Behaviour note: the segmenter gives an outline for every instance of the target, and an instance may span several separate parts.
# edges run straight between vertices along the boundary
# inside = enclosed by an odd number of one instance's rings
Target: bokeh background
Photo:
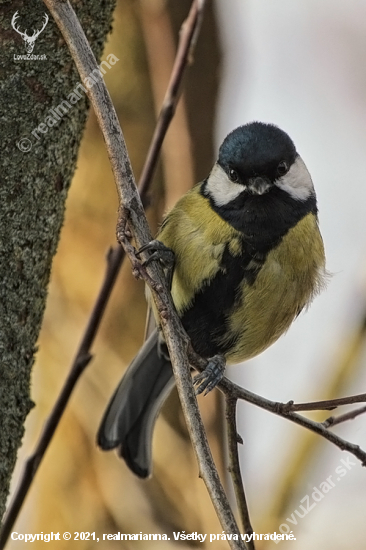
[[[162,215],[192,184],[207,175],[223,137],[235,127],[252,119],[276,123],[291,135],[313,178],[317,190],[321,224],[331,277],[328,288],[280,341],[262,355],[239,368],[230,366],[227,375],[247,388],[276,401],[309,401],[366,392],[365,345],[362,329],[366,315],[366,159],[366,0],[341,2],[306,0],[218,0],[209,2],[193,65],[186,78],[180,108],[169,134],[152,188],[148,217],[154,232]],[[93,351],[95,357],[80,380],[26,501],[15,530],[22,533],[77,531],[148,533],[180,531],[222,532],[197,470],[175,394],[171,396],[157,425],[154,447],[154,477],[145,483],[134,478],[114,453],[103,453],[95,446],[95,434],[107,400],[143,338],[145,307],[143,285],[134,280],[126,263],[116,284]],[[280,524],[288,524],[297,539],[286,544],[295,550],[361,548],[365,546],[366,472],[353,457],[346,475],[339,479],[335,471],[349,455],[282,419],[243,403],[239,405],[239,430],[245,442],[241,450],[242,468],[255,532],[278,532]],[[15,487],[23,462],[33,447],[67,373],[104,275],[106,251],[115,241],[117,197],[102,138],[94,115],[91,111],[80,152],[78,166],[68,200],[65,223],[53,270],[48,302],[33,378],[33,398],[36,404],[27,421],[27,430],[14,478]],[[137,178],[141,170],[174,58],[179,28],[191,4],[186,0],[118,0],[113,30],[103,56],[112,53],[120,59],[105,76],[124,131]],[[225,478],[221,399],[218,393],[200,401],[220,470]],[[139,548],[162,546],[156,542],[82,542],[73,540],[56,543],[59,549],[100,547]],[[366,417],[361,417],[334,430],[345,438],[366,448]],[[336,486],[304,516],[300,502],[331,475]],[[258,550],[275,548],[274,543],[257,544]],[[21,548],[24,543],[8,542],[9,550]],[[227,543],[211,543],[211,548],[227,548]],[[177,543],[170,541],[163,548],[176,547]],[[325,413],[311,418],[327,418]]]

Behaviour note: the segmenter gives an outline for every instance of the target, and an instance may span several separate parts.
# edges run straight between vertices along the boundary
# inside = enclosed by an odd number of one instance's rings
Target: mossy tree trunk
[[[15,25],[20,32],[33,36],[33,29],[40,29],[45,20],[46,8],[40,0],[0,0],[0,33],[2,48],[0,63],[1,170],[0,175],[0,434],[0,518],[3,515],[11,477],[22,438],[24,421],[32,406],[30,395],[30,379],[37,339],[43,315],[52,260],[57,247],[69,185],[75,169],[77,154],[87,115],[88,103],[84,91],[72,99],[70,95],[80,80],[74,64],[56,25],[49,14],[49,22],[34,43],[34,49],[29,59],[20,58],[27,54],[23,37],[11,25],[13,17],[18,10],[18,17]],[[98,60],[111,25],[115,0],[78,0],[73,3]],[[68,101],[69,106],[54,111],[64,100]]]

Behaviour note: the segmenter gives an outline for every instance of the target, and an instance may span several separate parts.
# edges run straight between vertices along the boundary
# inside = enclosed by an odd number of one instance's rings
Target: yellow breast
[[[233,228],[211,209],[208,199],[199,194],[200,184],[181,199],[167,217],[157,238],[174,251],[176,261],[171,292],[178,314],[187,309],[192,301],[195,293],[202,285],[204,281],[212,280],[219,269],[222,256],[226,246],[229,246],[232,255],[239,255],[241,251],[241,234]]]
[[[237,344],[226,359],[233,363],[245,360],[256,355],[268,347],[284,333],[301,310],[308,305],[318,292],[322,289],[325,279],[325,259],[323,243],[318,227],[316,217],[311,213],[306,216],[284,236],[280,244],[270,252],[253,285],[243,284],[240,298],[236,309],[230,317],[230,336],[237,333],[238,337]]]

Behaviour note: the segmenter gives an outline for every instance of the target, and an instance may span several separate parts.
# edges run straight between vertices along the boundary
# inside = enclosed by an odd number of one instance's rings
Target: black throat
[[[223,219],[243,234],[244,241],[257,252],[266,252],[278,244],[285,234],[309,213],[317,214],[316,196],[312,194],[304,201],[294,199],[286,192],[273,185],[268,193],[261,195],[254,195],[249,192],[244,192],[235,199],[223,206],[217,206],[207,191],[207,180],[202,185],[201,192],[210,202],[211,208]]]

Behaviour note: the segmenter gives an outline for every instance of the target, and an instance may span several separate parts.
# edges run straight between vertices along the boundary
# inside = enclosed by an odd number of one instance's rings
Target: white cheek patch
[[[217,206],[222,206],[227,204],[239,196],[246,188],[242,185],[231,181],[222,167],[216,163],[213,168],[207,180],[206,189],[216,205]]]
[[[313,184],[309,173],[303,160],[298,156],[288,172],[282,177],[275,181],[276,186],[289,194],[294,199],[303,201],[307,200],[310,196],[315,194]]]

